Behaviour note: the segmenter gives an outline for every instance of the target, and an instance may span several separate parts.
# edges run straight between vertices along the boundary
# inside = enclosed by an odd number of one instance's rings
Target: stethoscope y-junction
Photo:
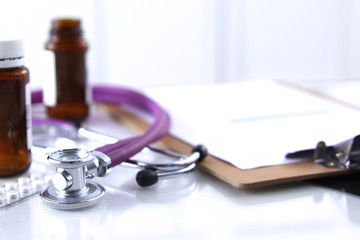
[[[148,113],[153,116],[153,122],[149,128],[141,135],[117,141],[97,148],[91,151],[84,149],[75,148],[71,149],[63,149],[52,152],[47,158],[50,166],[54,167],[57,170],[53,176],[53,184],[40,192],[40,196],[44,204],[53,208],[60,209],[74,209],[88,207],[98,203],[103,197],[105,193],[105,189],[99,184],[92,182],[87,182],[87,179],[106,176],[110,172],[111,168],[117,165],[131,165],[142,169],[137,175],[136,180],[140,186],[149,186],[156,183],[160,177],[161,178],[191,171],[195,168],[196,162],[204,158],[207,154],[207,150],[202,144],[195,147],[189,156],[184,156],[171,152],[150,147],[149,145],[159,140],[168,133],[170,126],[170,119],[168,115],[155,101],[140,93],[126,88],[94,86],[92,89],[93,102],[104,103],[119,104],[128,106]],[[172,157],[177,157],[178,160],[165,163],[152,163],[141,162],[131,158],[145,148]],[[62,125],[71,126],[71,124],[57,120],[39,119],[33,118],[34,127],[42,124],[57,125],[60,129]],[[37,91],[32,93],[32,104],[42,103],[42,91]],[[87,130],[79,128],[79,131],[86,132]]]

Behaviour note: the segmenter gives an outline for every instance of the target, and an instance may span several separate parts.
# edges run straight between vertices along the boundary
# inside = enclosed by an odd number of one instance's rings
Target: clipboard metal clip
[[[325,167],[330,168],[338,168],[345,169],[360,170],[360,135],[354,136],[354,138],[344,141],[332,146],[327,146],[323,140],[319,142],[314,150],[314,162]]]
[[[291,159],[300,159],[307,160],[312,159],[316,163],[325,167],[330,168],[336,168],[356,170],[360,170],[360,135],[358,135],[353,138],[339,143],[332,146],[327,146],[324,141],[319,141],[315,149],[310,149],[302,150],[286,154],[286,158]]]

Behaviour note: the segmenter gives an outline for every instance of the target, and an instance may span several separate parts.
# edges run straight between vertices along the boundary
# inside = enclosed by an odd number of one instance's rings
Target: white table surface
[[[210,175],[199,170],[173,178],[161,181],[155,186],[144,188],[138,187],[134,179],[137,170],[120,167],[115,167],[110,175],[104,178],[97,178],[93,181],[103,185],[106,189],[106,196],[100,204],[86,209],[70,211],[55,210],[44,207],[37,195],[0,210],[0,239],[303,239],[359,239],[360,231],[360,197],[358,196],[306,183],[293,183],[254,190],[244,190],[236,189]],[[35,172],[48,173],[52,171],[47,168],[40,158],[35,160],[26,175]],[[1,178],[0,184],[17,178]]]
[[[0,233],[1,239],[305,239],[358,239],[360,232],[360,197],[304,183],[296,183],[250,191],[236,189],[221,181],[209,175],[198,170],[189,174],[162,181],[150,188],[142,188],[137,186],[134,180],[134,170],[119,167],[113,169],[112,174],[102,179],[98,178],[96,182],[101,183],[107,190],[105,198],[99,205],[81,210],[67,211],[48,209],[42,205],[38,196],[34,196],[19,203],[0,210]],[[35,163],[30,171],[36,170]]]

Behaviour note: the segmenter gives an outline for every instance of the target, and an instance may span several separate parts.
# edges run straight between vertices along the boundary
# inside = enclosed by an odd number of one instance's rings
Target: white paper
[[[289,160],[284,158],[285,154],[293,151],[315,147],[318,141],[322,140],[330,145],[351,138],[360,133],[360,113],[340,105],[302,91],[285,86],[270,80],[257,80],[236,83],[220,84],[209,84],[147,88],[146,93],[159,102],[170,113],[173,123],[171,133],[193,145],[201,143],[206,145],[212,154],[242,169],[248,169],[265,166],[287,163]]]

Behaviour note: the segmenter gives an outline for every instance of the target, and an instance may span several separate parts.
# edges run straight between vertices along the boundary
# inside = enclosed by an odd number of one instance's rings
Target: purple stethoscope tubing
[[[150,113],[154,119],[150,127],[141,135],[118,141],[115,143],[103,146],[96,149],[95,150],[106,154],[111,160],[111,166],[113,167],[120,164],[139,152],[144,148],[160,139],[167,134],[170,128],[170,118],[167,112],[162,109],[156,102],[143,94],[126,88],[106,86],[94,86],[91,88],[92,96],[94,102],[118,104],[126,105]],[[32,96],[32,104],[43,103],[42,90],[32,91],[31,98]],[[33,123],[35,124],[43,122],[48,123],[52,121],[55,123],[65,122],[61,120],[46,120],[33,118]]]

